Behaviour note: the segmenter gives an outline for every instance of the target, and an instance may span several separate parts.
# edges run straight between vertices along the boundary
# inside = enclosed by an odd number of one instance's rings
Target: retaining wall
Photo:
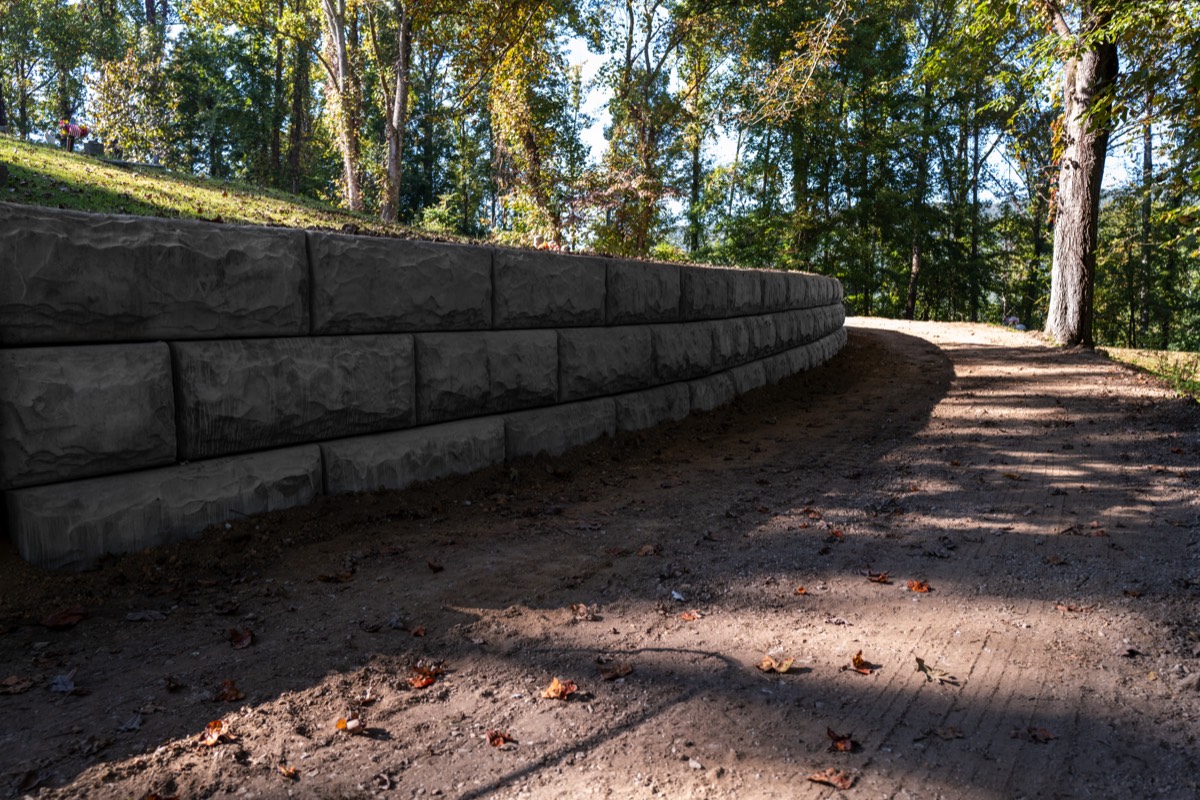
[[[309,503],[319,494],[391,489],[540,453],[554,454],[617,431],[644,428],[728,403],[734,396],[822,363],[845,343],[841,286],[836,280],[810,274],[710,268],[289,230],[75,213],[0,204],[0,481],[8,533],[26,560],[47,567],[86,567],[101,555],[164,543],[233,517]]]

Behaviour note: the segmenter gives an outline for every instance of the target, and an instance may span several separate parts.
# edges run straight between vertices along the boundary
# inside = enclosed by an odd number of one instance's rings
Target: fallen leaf
[[[13,695],[24,693],[34,686],[34,681],[28,677],[12,675],[0,682],[0,694]]]
[[[619,662],[608,666],[602,665],[599,666],[600,677],[605,681],[610,681],[625,677],[630,674],[633,670],[632,666],[627,662]]]
[[[797,586],[794,592],[795,595],[800,596],[807,595],[808,591],[805,586],[801,585],[802,586]]]
[[[66,630],[71,628],[87,617],[86,611],[81,607],[76,606],[71,608],[52,613],[41,620],[41,625],[52,630]]]
[[[214,700],[218,702],[236,702],[242,700],[245,696],[243,692],[238,689],[232,679],[227,679],[222,682],[220,687],[215,694]]]
[[[1018,473],[1012,472],[1004,472],[1003,475],[1004,477],[1014,481],[1020,481],[1025,479]]]
[[[944,726],[946,727],[930,728],[922,732],[921,736],[917,737],[914,741],[920,741],[931,736],[936,736],[943,740],[961,739],[965,737],[961,730],[954,726]]]
[[[874,573],[868,570],[867,575],[869,581],[881,584],[889,584],[891,583],[888,572]]]
[[[596,609],[584,603],[575,603],[570,606],[573,616],[574,622],[586,622],[597,621]]]
[[[1023,738],[1035,743],[1047,743],[1052,740],[1058,738],[1046,728],[1038,727],[1027,727],[1023,732],[1019,729],[1014,729],[1010,734],[1010,738]]]
[[[125,615],[125,621],[135,622],[161,621],[166,619],[166,615],[156,610],[145,610],[143,611],[131,612]]]
[[[818,520],[822,518],[821,513],[812,507],[807,506],[801,509],[801,513],[805,514],[809,519]]]
[[[658,555],[661,553],[662,547],[658,544],[644,544],[636,550],[636,555],[640,557],[644,557]]]
[[[925,581],[909,580],[907,583],[907,588],[911,591],[917,593],[929,593],[931,589],[930,585]]]
[[[680,614],[680,619],[686,622],[696,621],[702,618],[702,613],[697,610],[691,610]]]
[[[414,637],[425,637],[427,632],[426,627],[420,624],[411,630],[411,635]]]
[[[958,467],[962,465],[962,462],[959,460],[951,460],[949,463],[951,466]]]
[[[438,676],[444,672],[444,668],[436,664],[430,666],[426,666],[419,663],[412,668],[414,675],[407,680],[410,687],[416,689],[425,688],[433,684],[436,680]]]
[[[238,629],[234,628],[228,630],[228,637],[234,650],[238,650],[247,648],[253,644],[254,635],[249,628]]]
[[[939,684],[959,685],[958,679],[944,670],[929,666],[922,658],[916,656],[917,667],[917,671],[924,673],[928,682],[935,681]]]
[[[577,685],[572,681],[561,681],[555,676],[549,685],[542,693],[542,698],[549,699],[566,700],[577,691]]]
[[[827,735],[831,740],[830,751],[837,752],[853,752],[858,748],[858,744],[852,740],[853,733],[843,734],[838,734],[831,728],[827,728]]]
[[[840,790],[849,790],[854,784],[855,778],[845,771],[833,768],[827,768],[825,770],[811,774],[806,780],[818,783],[828,785]]]
[[[862,651],[860,650],[853,656],[850,664],[841,667],[841,671],[854,671],[864,675],[871,675],[877,667],[869,662],[862,658]]]
[[[1056,554],[1052,554],[1043,558],[1043,563],[1056,566],[1067,564],[1067,560]]]
[[[1055,605],[1056,610],[1063,614],[1070,613],[1085,613],[1089,612],[1095,608],[1096,604],[1081,606],[1060,603]]]
[[[1124,596],[1132,598],[1139,598],[1143,596],[1143,591],[1127,589],[1123,591]]]
[[[339,718],[335,725],[336,729],[340,731],[344,731],[349,734],[358,735],[364,734],[366,729],[362,720],[359,716],[357,712],[351,711],[346,718]]]
[[[317,576],[317,581],[328,583],[347,583],[353,581],[354,577],[353,573],[349,571],[344,571],[332,574],[321,574]]]
[[[201,746],[212,747],[224,743],[237,741],[237,736],[233,734],[229,728],[225,726],[222,720],[215,720],[208,723],[204,732],[199,735],[198,742]]]
[[[444,570],[444,566],[431,560],[427,561],[427,566],[432,573],[438,573]]]
[[[288,766],[286,763],[279,763],[276,767],[277,773],[286,779],[294,781],[299,780],[299,774],[297,768],[292,766]]]
[[[780,674],[786,674],[791,668],[794,663],[794,658],[782,659],[778,661],[769,655],[765,655],[760,662],[756,665],[759,670],[768,673],[772,672]]]
[[[490,745],[494,747],[500,747],[508,743],[515,743],[516,741],[508,732],[497,730],[487,730],[485,734]]]

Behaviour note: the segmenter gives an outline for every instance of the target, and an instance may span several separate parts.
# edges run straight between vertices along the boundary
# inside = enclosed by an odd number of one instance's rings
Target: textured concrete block
[[[505,457],[505,428],[503,419],[499,416],[417,428],[406,431],[327,442],[321,445],[325,469],[326,491],[331,494],[365,491],[402,489],[414,483],[468,473],[502,463]]]
[[[788,295],[788,307],[793,310],[807,308],[810,304],[810,287],[814,276],[810,273],[798,272],[789,274],[793,278],[787,283]]]
[[[613,328],[591,328],[559,331],[560,402],[647,388],[655,383],[650,329],[645,326],[622,326]]]
[[[555,330],[471,333],[416,334],[415,343],[418,383],[417,390],[417,419],[421,424],[551,404],[558,399],[558,338]]]
[[[177,343],[171,345],[175,364],[181,457],[186,460],[401,428],[411,425],[414,417],[413,345],[411,335],[379,335]]]
[[[594,441],[604,436],[614,436],[616,431],[615,404],[610,397],[505,415],[506,445],[507,460],[544,453],[553,456],[559,455],[574,447]]]
[[[486,329],[491,327],[492,299],[491,274],[492,251],[486,248],[407,240],[309,232],[308,236],[312,267],[312,320],[315,333],[365,333]]]
[[[806,343],[813,341],[820,336],[820,308],[806,308],[801,311],[799,317],[799,333],[801,342]]]
[[[692,379],[708,374],[713,369],[713,323],[703,322],[657,325],[650,328],[657,383],[666,383]]]
[[[773,314],[775,325],[777,349],[781,351],[789,349],[802,343],[800,320],[803,311],[787,311]]]
[[[681,267],[681,285],[680,318],[686,320],[714,319],[729,316],[731,304],[730,270],[689,266]]]
[[[814,366],[812,358],[812,345],[803,345],[789,351],[784,355],[788,356],[790,373],[794,375],[807,370]]]
[[[176,456],[176,437],[169,348],[165,343],[32,348],[0,351],[0,470],[0,488],[31,486],[174,463]]]
[[[777,334],[774,315],[763,315],[743,318],[749,335],[749,357],[757,359],[773,354],[777,348]]]
[[[614,397],[617,430],[622,431],[642,430],[669,421],[679,421],[686,417],[690,411],[690,392],[686,384],[677,383]]]
[[[312,503],[321,487],[321,465],[319,447],[307,446],[183,465],[5,492],[9,533],[24,559],[44,568],[87,568],[101,555],[134,551],[163,544],[200,533],[204,528],[227,520]]]
[[[708,411],[731,402],[738,395],[732,379],[728,373],[722,372],[708,377],[688,382],[688,386],[690,394],[690,405],[692,411]]]
[[[12,345],[298,335],[308,332],[308,272],[303,232],[253,227],[222,226],[184,221],[43,210],[0,203],[0,344]]]
[[[765,359],[762,362],[766,381],[771,384],[777,384],[789,377],[792,373],[791,368],[791,360],[787,352],[783,352]]]
[[[751,358],[752,351],[750,326],[744,317],[717,321],[712,324],[714,349],[713,366],[720,369],[744,363]]]
[[[765,386],[767,382],[763,361],[756,361],[731,369],[728,374],[734,385],[736,393],[740,395]]]
[[[608,325],[620,325],[670,322],[679,319],[680,287],[680,269],[678,265],[631,261],[610,260],[607,265],[606,320]]]
[[[773,312],[786,310],[789,306],[789,284],[794,277],[795,273],[772,270],[763,270],[760,274],[760,279],[762,283],[761,298],[761,312]]]
[[[605,302],[606,264],[605,259],[538,252],[495,250],[493,259],[494,328],[532,328],[603,325],[605,321]]]

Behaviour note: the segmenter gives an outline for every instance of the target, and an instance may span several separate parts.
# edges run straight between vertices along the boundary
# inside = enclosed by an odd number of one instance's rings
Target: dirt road
[[[1093,354],[1047,349],[1032,336],[984,326],[853,320],[849,345],[831,364],[711,414],[573,452],[401,493],[327,499],[313,508],[237,522],[196,542],[121,559],[83,576],[44,575],[20,563],[9,547],[0,558],[0,713],[0,793],[46,797],[498,797],[1197,798],[1200,789],[1200,412],[1145,377]],[[541,697],[555,677],[576,684],[566,701]],[[786,673],[761,671],[764,655],[791,665]],[[224,724],[207,745],[197,739],[214,719]],[[823,771],[847,790],[806,780]]]

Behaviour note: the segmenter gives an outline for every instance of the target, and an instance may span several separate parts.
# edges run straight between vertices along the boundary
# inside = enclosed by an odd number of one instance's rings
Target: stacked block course
[[[313,232],[76,213],[0,204],[0,481],[7,532],[27,560],[48,568],[89,566],[101,555],[163,544],[234,517],[310,503],[319,494],[394,489],[539,453],[556,454],[617,431],[645,428],[727,403],[737,395],[817,365],[833,356],[846,342],[841,286],[836,280],[811,274],[711,268]]]

